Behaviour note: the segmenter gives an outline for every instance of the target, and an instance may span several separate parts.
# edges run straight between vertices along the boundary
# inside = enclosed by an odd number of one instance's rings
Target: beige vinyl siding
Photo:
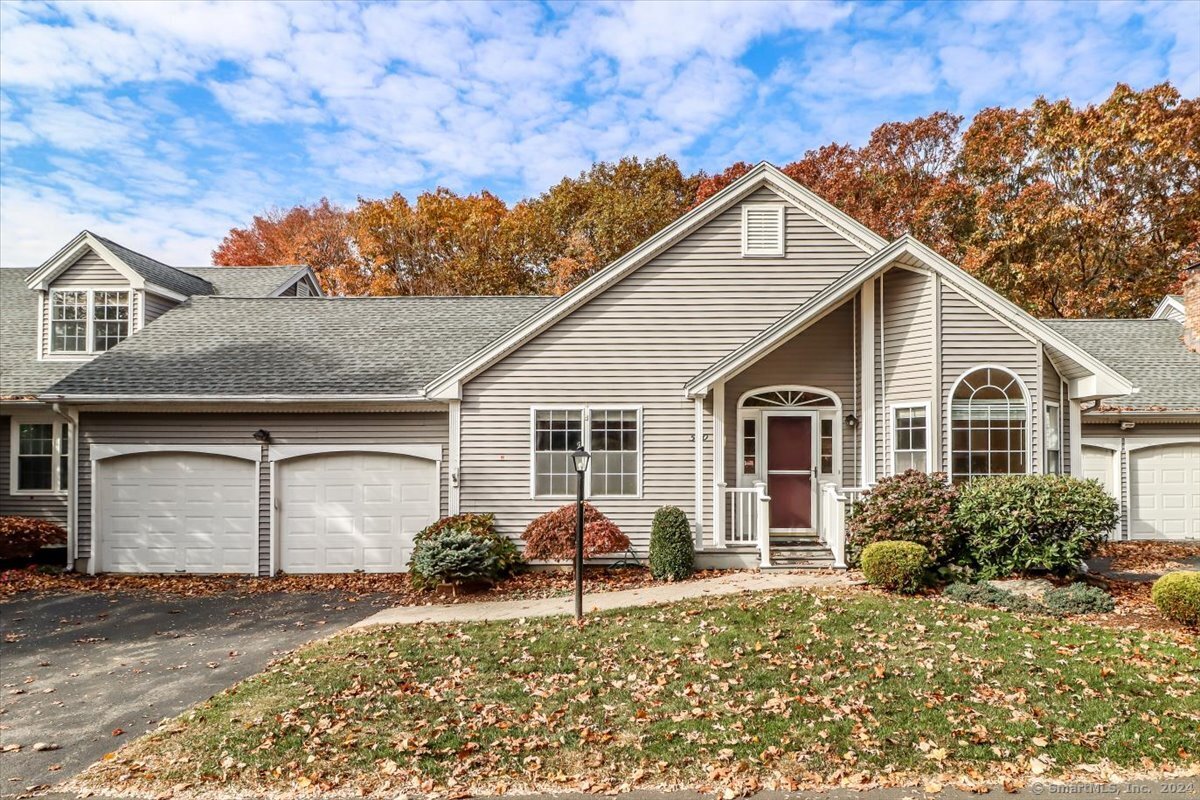
[[[1059,403],[1060,428],[1059,457],[1061,474],[1070,474],[1070,414],[1069,403],[1062,402],[1063,392],[1062,379],[1048,356],[1043,353],[1042,364],[1042,385],[1039,421],[1044,426],[1044,413],[1046,403]],[[1039,436],[1044,443],[1046,430],[1039,430]]]
[[[11,486],[12,452],[12,418],[8,416],[0,416],[0,516],[22,516],[48,520],[63,527],[67,526],[68,502],[66,496],[37,494],[25,495],[10,495]]]
[[[959,377],[976,366],[987,364],[1005,367],[1020,377],[1026,387],[1031,415],[1029,422],[1031,462],[1031,472],[1040,470],[1041,423],[1042,387],[1039,378],[1039,367],[1042,356],[1039,345],[1029,340],[996,317],[943,282],[941,292],[941,311],[943,430],[943,463],[950,468],[950,438],[947,434],[949,429],[950,405],[949,395]]]
[[[858,471],[857,452],[860,439],[856,430],[844,427],[844,416],[856,410],[853,340],[855,316],[854,301],[849,301],[740,373],[728,379],[725,386],[726,439],[725,444],[725,483],[731,487],[737,486],[740,468],[737,461],[738,441],[737,415],[739,399],[746,393],[758,388],[781,385],[802,385],[825,389],[837,395],[842,405],[841,418],[835,423],[841,426],[842,447],[841,462],[842,484],[853,484]],[[822,476],[827,481],[831,476]]]
[[[463,510],[496,512],[499,529],[516,538],[532,518],[565,502],[557,499],[530,499],[530,407],[544,404],[635,405],[643,408],[643,497],[597,499],[597,506],[616,521],[644,553],[652,514],[662,504],[677,505],[694,517],[694,405],[682,392],[689,380],[862,261],[865,252],[802,211],[789,205],[786,214],[786,256],[745,258],[741,254],[741,206],[733,206],[546,331],[465,384],[462,405],[461,497]],[[706,506],[711,509],[713,442],[705,442],[703,489]],[[763,188],[745,202],[782,202],[770,189]],[[705,404],[704,434],[712,433],[711,396]],[[705,512],[706,538],[711,521]]]
[[[51,289],[84,289],[88,288],[129,289],[129,281],[119,272],[108,264],[96,253],[89,251],[78,258],[74,263],[55,278],[51,285]]]
[[[80,422],[78,558],[91,558],[91,513],[92,491],[90,449],[93,444],[171,444],[190,445],[253,444],[253,432],[261,428],[271,432],[271,445],[317,444],[370,445],[397,444],[436,444],[442,447],[440,483],[440,514],[447,514],[449,485],[448,462],[448,416],[445,412],[297,413],[267,413],[212,414],[192,413],[83,413]],[[270,536],[270,501],[269,470],[265,462],[260,465],[260,572],[265,574],[269,568]]]
[[[883,476],[891,473],[894,422],[891,413],[891,406],[908,403],[926,403],[933,415],[936,386],[934,378],[934,277],[929,274],[898,268],[890,270],[881,276],[876,289],[881,312],[877,327],[879,334],[878,368],[876,389],[880,402],[877,411],[877,475]]]
[[[145,293],[145,322],[149,323],[155,319],[178,305],[177,301],[151,293]]]

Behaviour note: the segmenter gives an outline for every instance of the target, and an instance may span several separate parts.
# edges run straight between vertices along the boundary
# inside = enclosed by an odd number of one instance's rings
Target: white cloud
[[[50,231],[70,236],[86,218],[131,246],[162,247],[202,262],[227,228],[262,208],[330,196],[343,201],[442,185],[466,191],[492,185],[532,194],[599,159],[668,152],[690,168],[719,169],[736,158],[787,160],[829,140],[862,141],[876,124],[948,108],[968,115],[982,105],[1020,104],[1041,93],[1087,101],[1104,97],[1118,79],[1142,85],[1169,77],[1192,96],[1200,92],[1200,5],[1184,3],[984,3],[921,5],[793,2],[620,2],[571,5],[461,3],[147,2],[9,3],[0,4],[0,163],[4,168],[0,254],[6,264],[41,260]]]

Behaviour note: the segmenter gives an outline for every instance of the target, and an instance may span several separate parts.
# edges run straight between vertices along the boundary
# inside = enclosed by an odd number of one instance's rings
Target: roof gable
[[[762,161],[745,175],[564,295],[489,347],[440,376],[425,388],[431,397],[446,398],[459,396],[461,383],[507,355],[569,315],[736,204],[745,200],[764,187],[768,187],[784,201],[793,205],[870,255],[886,245],[884,239],[785,175],[771,164]]]
[[[1062,372],[1064,366],[1073,366],[1072,391],[1075,396],[1109,396],[1127,394],[1135,390],[1129,381],[1077,344],[1028,314],[912,237],[904,236],[889,244],[806,303],[694,378],[684,389],[688,396],[705,395],[717,383],[765,355],[840,305],[857,292],[862,284],[892,267],[928,269],[938,274],[963,295],[1021,334],[1040,341],[1049,347],[1049,357]]]
[[[87,251],[93,252],[128,281],[133,289],[147,289],[178,300],[197,294],[210,294],[213,288],[208,282],[85,230],[76,236],[28,277],[27,286],[32,289],[47,290],[53,280],[72,265]]]

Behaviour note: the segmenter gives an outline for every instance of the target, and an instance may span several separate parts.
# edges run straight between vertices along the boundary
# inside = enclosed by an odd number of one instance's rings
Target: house
[[[1117,538],[1200,537],[1200,356],[1180,341],[1200,320],[1053,321],[1036,320],[909,236],[889,243],[764,163],[563,297],[328,298],[302,270],[175,269],[85,232],[36,271],[4,271],[3,411],[7,427],[4,512],[43,515],[67,523],[71,564],[88,571],[295,573],[404,570],[415,532],[442,514],[492,511],[502,532],[517,538],[531,519],[574,498],[571,451],[582,442],[592,454],[586,494],[646,552],[652,512],[666,503],[683,507],[692,519],[701,563],[717,566],[843,564],[846,506],[863,487],[904,468],[949,472],[956,482],[988,474],[1060,472],[1100,478],[1123,504]],[[1193,277],[1181,305],[1200,309],[1200,277]]]

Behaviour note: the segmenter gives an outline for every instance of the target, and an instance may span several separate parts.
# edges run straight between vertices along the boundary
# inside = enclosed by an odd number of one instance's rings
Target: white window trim
[[[924,471],[928,474],[932,472],[933,458],[932,434],[935,424],[931,417],[931,402],[903,402],[889,405],[889,423],[892,433],[889,450],[891,475],[897,475],[896,457],[898,450],[896,443],[897,421],[897,412],[902,410],[919,409],[923,410],[925,414],[925,422],[926,444],[925,448],[926,462]],[[916,450],[906,450],[902,452],[920,452]]]
[[[959,385],[967,376],[981,369],[988,368],[1002,371],[1016,380],[1022,391],[1024,399],[1024,409],[1026,414],[1025,457],[1026,471],[1022,474],[1032,474],[1033,425],[1038,423],[1033,419],[1032,396],[1027,385],[1019,374],[1007,367],[993,363],[981,363],[962,371],[951,385],[946,397],[945,416],[946,452],[949,457],[946,469],[947,478],[953,483],[955,475],[953,468],[954,449],[953,444],[953,413],[954,395]]]
[[[742,257],[781,257],[785,255],[786,245],[786,206],[782,203],[748,203],[742,205],[741,248]],[[768,250],[750,250],[748,239],[748,219],[750,211],[761,211],[764,210],[774,211],[778,219],[778,237],[775,248]]]
[[[46,338],[46,347],[47,357],[67,359],[91,356],[98,354],[95,348],[95,296],[97,292],[124,292],[127,296],[126,304],[127,314],[127,338],[136,331],[133,312],[134,290],[130,287],[121,288],[113,287],[62,287],[58,288],[52,287],[47,291],[47,307],[45,318],[49,326]],[[54,321],[53,312],[55,305],[55,293],[82,292],[86,294],[86,349],[82,351],[59,351],[54,349]],[[42,345],[39,341],[39,352]]]
[[[637,415],[636,427],[638,446],[636,462],[636,494],[597,495],[592,492],[592,472],[590,464],[585,476],[584,489],[584,499],[639,500],[643,498],[644,420],[642,405],[595,403],[591,404],[544,404],[530,407],[529,427],[530,431],[529,448],[529,491],[531,499],[573,500],[576,496],[575,491],[568,494],[538,494],[536,486],[536,422],[538,411],[577,411],[581,413],[581,440],[585,447],[590,443],[592,411],[635,411]]]
[[[1051,409],[1054,409],[1053,416],[1057,421],[1058,431],[1058,446],[1054,451],[1058,453],[1058,473],[1048,473],[1047,468],[1049,461],[1048,454],[1053,450],[1049,446],[1049,430],[1042,430],[1043,451],[1042,472],[1046,474],[1063,474],[1063,422],[1061,404],[1057,401],[1044,401],[1045,411],[1042,422],[1045,427],[1045,421],[1051,414]]]
[[[843,434],[842,429],[843,405],[839,394],[827,388],[795,384],[781,384],[755,388],[742,393],[739,397],[737,405],[737,459],[736,472],[737,486],[742,488],[752,486],[755,482],[764,480],[765,436],[762,412],[773,410],[768,407],[747,407],[743,404],[753,396],[773,392],[790,391],[821,395],[833,401],[833,407],[813,406],[779,407],[779,410],[805,410],[817,412],[817,424],[813,434],[817,444],[817,457],[814,463],[814,471],[819,483],[833,482],[839,486],[843,482]],[[820,469],[820,422],[830,418],[833,423],[833,473],[827,474]],[[752,474],[743,474],[745,438],[742,434],[743,422],[748,419],[755,420],[756,458],[756,472]]]
[[[62,440],[63,426],[67,427],[68,447],[70,449],[72,433],[68,422],[55,417],[43,416],[15,416],[10,419],[10,477],[9,492],[10,496],[68,496],[69,488],[61,488],[61,458],[70,458],[70,453],[62,453]],[[51,489],[19,489],[19,435],[20,425],[52,424]]]

